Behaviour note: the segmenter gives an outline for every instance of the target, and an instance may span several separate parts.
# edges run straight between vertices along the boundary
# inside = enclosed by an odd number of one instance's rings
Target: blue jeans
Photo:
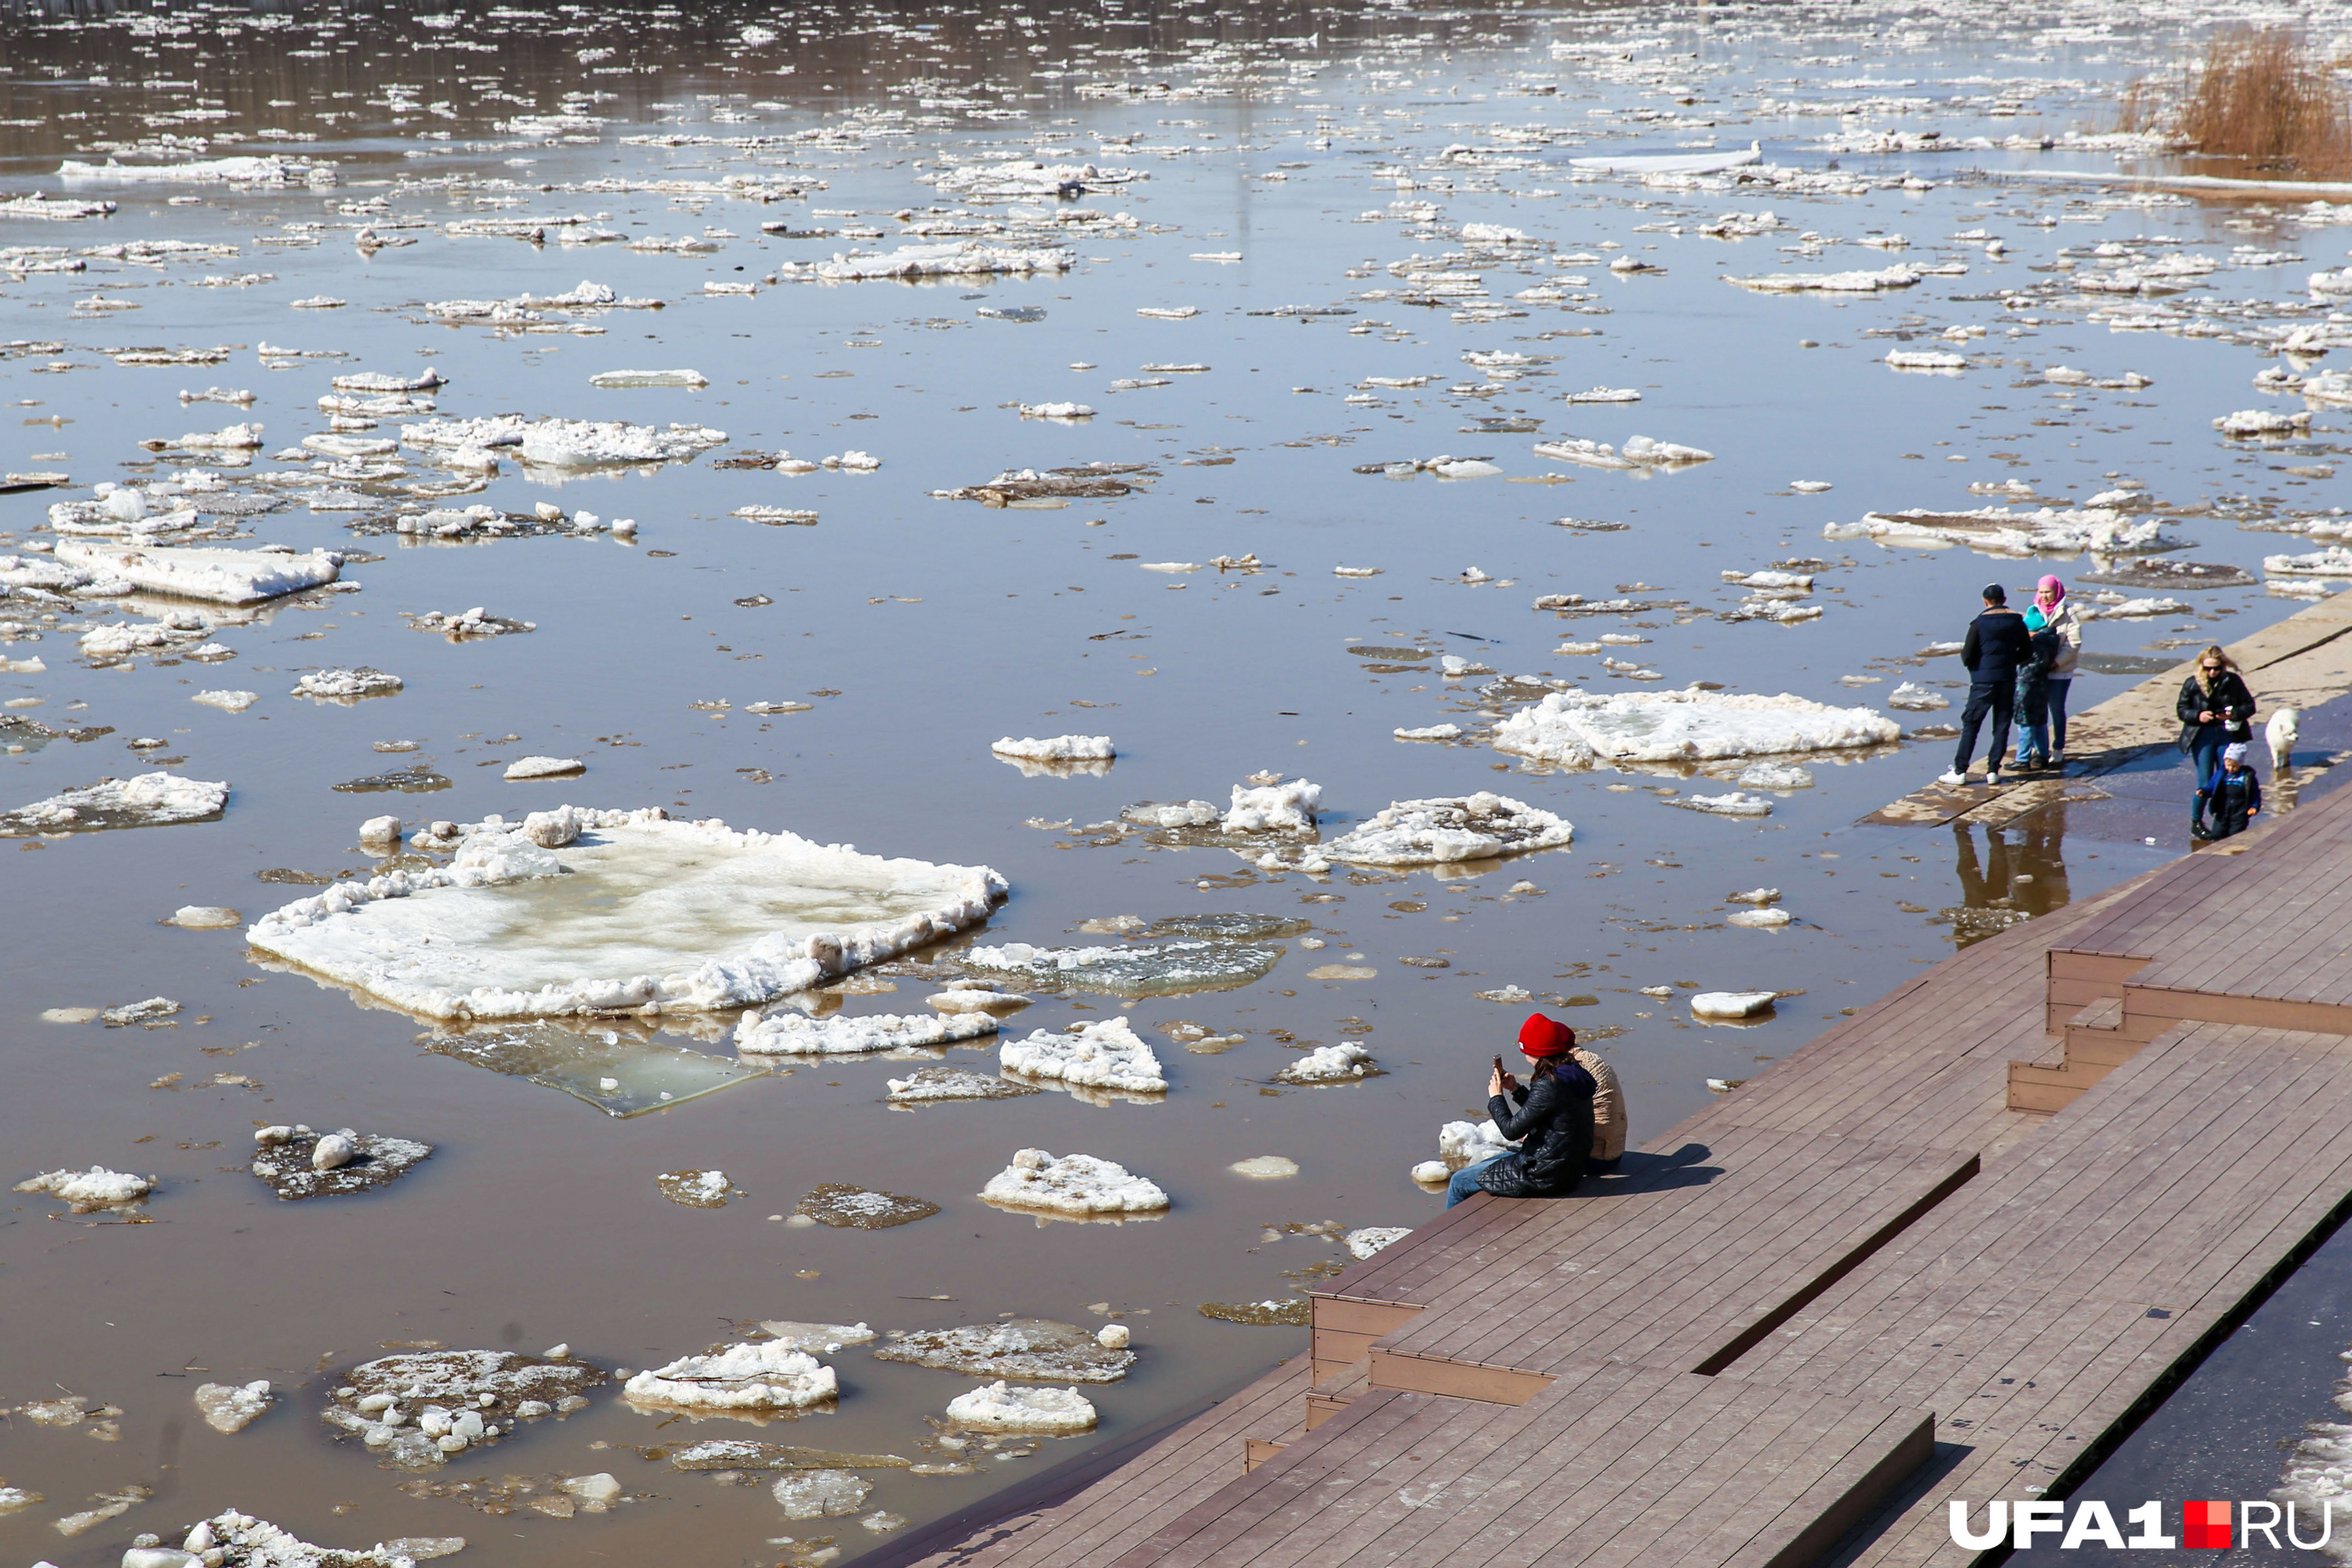
[[[2019,765],[2022,767],[2047,763],[2051,753],[2048,724],[2021,721],[2018,724],[2019,738],[2017,752]]]
[[[2193,742],[2190,754],[2195,773],[2192,788],[2192,816],[2199,820],[2202,820],[2205,804],[2200,793],[2204,784],[2221,765],[2221,752],[2229,742],[2226,728],[2219,724],[2202,726]]]
[[[1469,1165],[1454,1173],[1449,1181],[1446,1205],[1448,1209],[1462,1202],[1474,1194],[1485,1190],[1477,1184],[1478,1175],[1500,1155]]]
[[[2050,733],[2056,752],[2063,754],[2065,746],[2067,718],[2066,705],[2072,677],[2053,677],[2048,681]]]

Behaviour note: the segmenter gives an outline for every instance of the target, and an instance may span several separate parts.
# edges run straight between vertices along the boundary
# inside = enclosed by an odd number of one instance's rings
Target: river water
[[[93,1163],[160,1179],[132,1224],[26,1196],[6,1210],[0,1401],[81,1396],[119,1415],[0,1430],[0,1480],[47,1500],[0,1520],[0,1552],[79,1568],[234,1505],[330,1546],[464,1534],[469,1561],[809,1562],[879,1544],[861,1516],[936,1520],[1091,1443],[1117,1441],[1305,1349],[1303,1331],[1207,1318],[1202,1303],[1284,1302],[1346,1254],[1328,1231],[1418,1224],[1440,1201],[1409,1179],[1536,1005],[1599,1041],[1647,1139],[1961,942],[2110,885],[2184,849],[2179,779],[2151,763],[2116,802],[2061,807],[2009,834],[1854,826],[1947,765],[1940,738],[1818,756],[1760,819],[1676,808],[1744,765],[1549,768],[1494,750],[1486,732],[1554,683],[1616,693],[1715,687],[1876,709],[1906,679],[1957,699],[1950,658],[1980,588],[2144,560],[1877,541],[1853,528],[1867,512],[2118,502],[2242,586],[2119,591],[2180,607],[2094,621],[2074,708],[2307,604],[2263,559],[2325,542],[2343,416],[2270,442],[2223,439],[2215,418],[2305,404],[2249,384],[2295,328],[2333,331],[2305,277],[2341,265],[2352,214],[2009,178],[2011,172],[2158,166],[2106,139],[2116,84],[2178,58],[2189,15],[2053,5],[1983,27],[1958,8],[1447,9],[1097,5],[1033,15],[997,7],[10,9],[0,16],[0,194],[116,205],[88,218],[0,216],[0,470],[68,479],[0,498],[0,551],[47,552],[50,506],[114,485],[218,476],[235,542],[346,552],[341,584],[205,626],[229,658],[83,652],[84,631],[186,611],[163,599],[0,599],[0,713],[82,737],[12,739],[0,809],[153,770],[231,786],[216,820],[0,845],[0,1136],[13,1180]],[[1130,1005],[1172,1086],[1164,1100],[1097,1105],[1061,1093],[902,1111],[883,1099],[905,1060],[807,1060],[685,1100],[709,1065],[671,1059],[681,1102],[635,1114],[425,1043],[431,1025],[166,916],[189,904],[261,914],[369,868],[362,818],[470,821],[564,803],[640,807],[1000,871],[1012,893],[976,941],[1099,944],[1082,923],[1243,912],[1311,922],[1262,980]],[[635,1500],[592,1519],[417,1494],[317,1419],[341,1370],[400,1346],[541,1350],[643,1370],[778,1318],[919,1330],[1022,1316],[1131,1328],[1135,1370],[1097,1388],[1097,1432],[940,1476],[875,1468],[859,1517],[788,1521],[757,1474],[684,1475],[642,1452],[691,1433],[943,1461],[929,1424],[971,1380],[842,1352],[839,1409],[767,1427],[650,1415],[608,1395],[428,1479],[613,1475]],[[1100,827],[1137,801],[1213,800],[1255,773],[1319,783],[1327,840],[1393,802],[1495,790],[1574,822],[1573,847],[1454,870],[1287,872],[1177,836]],[[431,369],[436,417],[558,416],[724,431],[698,457],[593,471],[323,454],[304,437],[394,438],[425,414],[328,416],[333,376]],[[383,1193],[287,1204],[245,1171],[253,1128],[283,1121],[422,1139],[435,1155]],[[1167,1216],[1118,1226],[1046,1223],[982,1204],[978,1187],[1027,1146],[1114,1158],[1171,1194]],[[1067,269],[912,283],[814,277],[829,257],[964,238],[1070,252]],[[1014,469],[1142,464],[1127,494],[1004,507],[937,496]],[[942,1213],[878,1232],[782,1223],[823,1181],[924,1196]],[[817,1005],[918,1014],[968,936]],[[398,531],[429,509],[551,505],[566,527],[491,539]],[[991,756],[996,737],[1109,734],[1115,765],[1054,777]],[[1711,461],[1612,469],[1541,458],[1537,442],[1640,437],[1704,449]],[[1570,158],[1745,149],[1763,164],[1673,179],[1580,172]],[[1352,1038],[1383,1074],[1347,1088],[1274,1085],[1298,1048]],[[196,1418],[194,1386],[264,1379],[280,1402],[234,1436]],[[1724,279],[1893,268],[1923,274],[1871,293],[1767,293]],[[398,693],[339,705],[288,695],[302,672],[364,667],[398,675]],[[1120,1013],[1118,996],[1036,989],[1009,1037]],[[1801,620],[1727,619],[1774,566],[1813,578]],[[729,1046],[676,1016],[615,1026],[618,1052]],[[457,642],[404,617],[479,605],[531,631]],[[743,1196],[701,1210],[665,1198],[656,1175],[721,1168]],[[446,308],[565,294],[585,280],[661,309]],[[1782,993],[1746,1027],[1696,1018],[1694,990]],[[180,1008],[151,1027],[45,1019],[160,995]],[[169,444],[250,420],[266,433],[237,462]],[[1727,894],[1767,886],[1795,924],[1730,927]],[[54,1522],[129,1486],[152,1497],[69,1538]],[[705,385],[600,388],[596,374],[684,368]],[[1016,160],[1059,172],[1022,192],[969,171]],[[1651,606],[1590,616],[1530,609],[1543,594]],[[575,777],[507,782],[525,755],[582,760]],[[124,176],[237,156],[236,180]],[[1949,370],[1895,369],[1889,351],[1960,355]],[[215,689],[259,694],[241,713],[190,700]],[[1230,1171],[1262,1154],[1297,1163],[1287,1179]],[[1195,1054],[1172,1023],[1239,1042]],[[759,462],[878,458],[797,474]],[[1460,742],[1391,738],[1452,721]]]

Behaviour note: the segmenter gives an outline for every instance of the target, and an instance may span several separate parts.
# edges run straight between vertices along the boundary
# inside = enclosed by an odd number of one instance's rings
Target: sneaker
[[[1964,785],[1967,782],[1965,774],[1957,771],[1948,771],[1940,775],[1937,782],[1946,785],[1954,786]]]
[[[2000,787],[2003,782],[2000,773],[1996,771],[1989,771],[1984,781],[1987,787]]]
[[[2064,754],[2063,749],[2053,752],[2048,761],[2048,766],[2053,770],[2063,769],[2064,764]]]

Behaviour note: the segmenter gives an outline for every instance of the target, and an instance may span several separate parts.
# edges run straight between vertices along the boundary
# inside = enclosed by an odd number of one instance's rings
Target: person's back
[[[1624,1100],[1617,1076],[1605,1059],[1580,1045],[1571,1051],[1572,1059],[1592,1078],[1596,1086],[1592,1105],[1594,1129],[1590,1158],[1593,1163],[1613,1163],[1622,1155],[1628,1142],[1628,1122]]]
[[[1962,660],[1975,683],[1989,684],[2011,680],[2031,654],[2031,637],[2021,615],[2001,604],[1989,604],[1970,624],[1963,644]]]
[[[1990,718],[1992,731],[1987,755],[1986,784],[1999,786],[2002,758],[2007,752],[2019,667],[2031,655],[2030,638],[2023,617],[2007,606],[2005,587],[1992,583],[1982,589],[1983,611],[1969,625],[1960,658],[1970,675],[1969,697],[1961,714],[1953,767],[1940,778],[1945,784],[1964,785],[1979,729]]]

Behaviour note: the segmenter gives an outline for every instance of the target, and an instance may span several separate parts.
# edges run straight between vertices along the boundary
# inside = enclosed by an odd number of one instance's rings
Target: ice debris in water
[[[1317,1047],[1275,1073],[1275,1081],[1287,1084],[1308,1085],[1357,1081],[1379,1070],[1370,1054],[1361,1046],[1349,1040],[1336,1045]]]
[[[1690,1003],[1693,1013],[1705,1017],[1738,1018],[1753,1016],[1769,1010],[1776,999],[1776,994],[1769,991],[1749,992],[1703,992],[1693,994]]]
[[[242,918],[237,910],[225,906],[191,906],[179,907],[163,923],[189,930],[215,930],[231,928],[242,924]]]
[[[940,1013],[954,1014],[983,1013],[1009,1016],[1031,1005],[1031,998],[1017,993],[1006,992],[986,983],[964,980],[952,984],[945,990],[927,995],[926,1004]]]
[[[721,1346],[707,1353],[682,1357],[661,1367],[635,1373],[624,1385],[624,1394],[632,1405],[661,1406],[694,1415],[764,1415],[832,1404],[838,1394],[835,1372],[806,1353],[774,1340]]]
[[[436,1351],[396,1353],[359,1364],[340,1375],[322,1417],[331,1428],[353,1435],[400,1468],[420,1469],[436,1467],[469,1447],[513,1434],[519,1421],[565,1415],[588,1406],[583,1391],[607,1383],[604,1369],[551,1352],[543,1359],[504,1351]]]
[[[1384,866],[1446,864],[1515,855],[1567,845],[1573,840],[1573,825],[1554,814],[1487,791],[1470,795],[1395,802],[1339,838],[1323,845],[1319,853],[1327,858]]]
[[[1142,803],[1126,807],[1121,814],[1125,819],[1147,826],[1167,828],[1206,827],[1220,825],[1223,813],[1213,803],[1200,799],[1173,804]]]
[[[1953,512],[1917,510],[1869,513],[1857,522],[1825,524],[1822,537],[1833,542],[1866,538],[1888,543],[1937,547],[1957,543],[1993,555],[2023,556],[2037,553],[2074,554],[2086,550],[2102,554],[2147,554],[2181,548],[2189,542],[2167,531],[2157,518],[2135,521],[2129,514],[2104,508],[2058,509],[2044,507],[2029,513],[1996,507]]]
[[[453,867],[394,870],[298,900],[257,921],[248,937],[259,948],[415,1012],[439,1018],[528,1017],[622,1011],[738,1009],[820,984],[984,921],[1006,889],[994,870],[864,855],[845,845],[820,845],[790,833],[730,829],[722,821],[671,822],[659,808],[621,812],[567,807],[578,837],[544,849],[496,816],[470,826]],[[563,875],[506,876],[532,855],[547,858]]]
[[[0,812],[0,837],[90,831],[201,822],[221,815],[229,792],[229,784],[183,778],[163,771],[122,780],[107,780],[67,791],[8,812]]]
[[[433,1145],[411,1140],[357,1131],[348,1127],[321,1135],[305,1124],[278,1124],[257,1129],[251,1171],[287,1200],[354,1193],[390,1184],[434,1152]]]
[[[1793,918],[1785,910],[1775,908],[1734,911],[1726,917],[1726,923],[1734,926],[1760,929],[1775,929],[1793,923]]]
[[[1169,1086],[1162,1068],[1149,1044],[1135,1035],[1125,1018],[1112,1017],[1060,1033],[1039,1029],[1025,1040],[1006,1039],[1000,1045],[1000,1063],[1004,1071],[1074,1084],[1139,1093],[1164,1093]]]
[[[1770,905],[1778,901],[1781,896],[1780,889],[1761,887],[1743,892],[1737,892],[1727,895],[1726,901],[1746,903],[1759,906]]]
[[[979,1195],[992,1203],[1017,1208],[1089,1217],[1157,1213],[1168,1209],[1168,1194],[1153,1183],[1133,1174],[1117,1163],[1085,1154],[1057,1156],[1038,1148],[1019,1150],[1012,1164],[987,1182]]]
[[[365,666],[351,668],[331,668],[307,672],[299,679],[291,695],[347,703],[359,699],[391,695],[403,689],[404,683],[399,677]]]
[[[479,466],[467,456],[511,447],[525,466],[562,469],[646,465],[691,458],[728,441],[726,432],[695,425],[636,426],[619,421],[594,421],[499,416],[476,419],[436,419],[413,422],[402,427],[401,444],[469,468]]]
[[[1392,732],[1395,739],[1402,741],[1449,741],[1458,739],[1465,733],[1458,725],[1449,722],[1418,728],[1395,728]]]
[[[502,776],[509,782],[516,782],[574,776],[585,772],[585,764],[579,759],[534,755],[521,758],[507,766]]]
[[[686,1169],[662,1173],[656,1176],[656,1185],[664,1197],[676,1204],[700,1208],[724,1207],[730,1196],[744,1195],[735,1189],[723,1169]]]
[[[907,1079],[886,1079],[889,1100],[894,1105],[963,1100],[989,1100],[1026,1096],[1044,1092],[1037,1086],[984,1075],[962,1068],[937,1066],[919,1068]]]
[[[1773,809],[1772,801],[1738,790],[1719,795],[1690,795],[1667,803],[1697,811],[1720,816],[1759,817],[1769,815]]]
[[[870,1484],[854,1472],[834,1468],[794,1472],[775,1481],[771,1494],[790,1520],[845,1516],[858,1511],[871,1489]]]
[[[1352,1256],[1358,1259],[1368,1258],[1412,1233],[1410,1227],[1372,1226],[1349,1231],[1342,1239]]]
[[[1947,709],[1950,706],[1949,699],[1942,693],[1916,682],[1905,681],[1898,684],[1885,698],[1886,705],[1893,709],[1925,711]]]
[[[186,1532],[180,1548],[134,1548],[124,1555],[121,1568],[414,1568],[416,1563],[454,1554],[466,1547],[465,1537],[401,1537],[363,1549],[324,1548],[303,1541],[288,1531],[256,1517],[230,1510],[199,1522]]]
[[[2281,554],[2263,557],[2263,567],[2266,573],[2280,575],[2297,575],[2352,577],[2352,550],[2340,546],[2331,546],[2321,551],[2302,554]]]
[[[940,1212],[940,1206],[925,1199],[862,1188],[847,1183],[824,1183],[803,1196],[795,1206],[795,1214],[833,1227],[868,1230],[892,1228],[928,1218]]]
[[[733,1035],[738,1053],[816,1055],[858,1054],[951,1044],[995,1034],[997,1019],[979,1010],[940,1016],[883,1015],[814,1018],[781,1008],[764,1017],[755,1009],[746,1010]]]
[[[235,605],[253,604],[337,580],[342,557],[328,551],[301,555],[264,550],[248,551],[181,546],[166,550],[80,539],[60,539],[56,547],[55,559],[152,592]]]
[[[190,700],[195,702],[215,707],[229,713],[240,713],[259,700],[259,694],[249,691],[231,689],[210,689],[198,692]]]
[[[761,1320],[758,1325],[761,1331],[783,1347],[815,1353],[837,1353],[844,1346],[868,1343],[876,1338],[875,1332],[867,1323],[836,1324],[785,1320]]]
[[[709,379],[698,371],[682,368],[658,371],[625,370],[599,373],[590,376],[591,385],[602,389],[650,388],[698,388],[709,385]]]
[[[95,1163],[86,1171],[61,1170],[44,1173],[16,1184],[14,1190],[22,1193],[45,1193],[65,1202],[72,1213],[80,1214],[129,1205],[147,1196],[156,1184],[156,1179],[110,1170]]]
[[[1800,764],[1766,760],[1750,763],[1738,773],[1736,782],[1744,787],[1780,790],[1790,790],[1810,787],[1814,784],[1814,776],[1811,770]]]
[[[951,1399],[945,1409],[948,1420],[955,1426],[985,1430],[1062,1434],[1091,1430],[1097,1423],[1096,1406],[1074,1387],[1066,1389],[1042,1388],[1012,1389],[1002,1380]]]
[[[1110,761],[1118,754],[1109,736],[1065,735],[1047,739],[1003,737],[993,743],[991,751],[1004,756],[1041,762]]]
[[[1321,786],[1303,779],[1255,786],[1240,784],[1233,785],[1231,805],[1220,825],[1227,832],[1312,832],[1321,795]]]
[[[811,268],[812,276],[828,281],[998,275],[1026,275],[1066,270],[1076,263],[1072,251],[1058,247],[1018,247],[970,241],[911,245],[886,254],[842,252]]]
[[[1300,1168],[1295,1161],[1277,1155],[1261,1155],[1234,1163],[1228,1168],[1235,1173],[1255,1179],[1280,1179],[1297,1175]]]
[[[1067,421],[1078,421],[1093,418],[1097,411],[1087,405],[1077,402],[1061,401],[1020,405],[1019,413],[1025,418]]]
[[[797,1446],[771,1444],[739,1438],[719,1438],[697,1441],[668,1451],[668,1462],[673,1469],[687,1472],[735,1469],[803,1470],[856,1468],[908,1468],[912,1462],[898,1455],[846,1453]],[[873,1337],[869,1331],[848,1342],[861,1342]]]
[[[206,1423],[215,1430],[226,1434],[238,1433],[258,1417],[273,1404],[270,1384],[265,1379],[240,1385],[204,1383],[194,1392],[194,1400]]]
[[[1120,947],[1045,948],[1020,942],[970,949],[962,957],[971,967],[1031,975],[1041,985],[1057,984],[1079,990],[1137,997],[1228,989],[1249,984],[1271,971],[1282,955],[1282,949],[1248,943],[1179,941],[1160,942],[1138,942]]]
[[[1015,1319],[1002,1322],[905,1332],[873,1351],[877,1360],[906,1363],[990,1379],[1104,1384],[1120,1380],[1137,1359],[1133,1350],[1106,1342],[1076,1325],[1052,1320]]]
[[[1494,745],[1499,751],[1563,766],[1589,766],[1600,762],[1680,762],[1848,748],[1896,742],[1902,728],[1869,708],[1837,708],[1786,694],[1772,696],[1716,693],[1696,687],[1678,691],[1612,694],[1555,691],[1507,718],[1494,731]]]

